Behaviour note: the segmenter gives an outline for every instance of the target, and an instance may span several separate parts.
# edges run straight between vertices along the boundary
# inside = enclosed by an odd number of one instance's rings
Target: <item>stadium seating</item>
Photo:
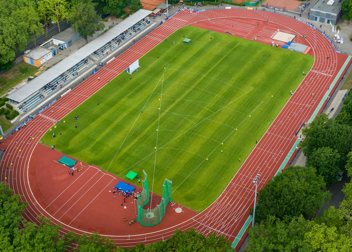
[[[109,42],[107,43],[102,47],[98,49],[98,50],[94,52],[94,56],[95,54],[99,59],[103,57],[104,55],[104,53],[108,52],[115,49],[116,47],[113,43]]]
[[[21,111],[25,112],[30,108],[36,104],[38,102],[44,98],[44,97],[38,90],[38,92],[19,106],[18,107]]]
[[[84,59],[71,68],[40,89],[36,94],[26,101],[17,107],[22,111],[25,112],[39,101],[45,97],[40,91],[48,95],[55,91],[57,89],[63,86],[70,81],[72,76],[77,76],[79,72],[83,69],[92,65],[92,62],[88,59]],[[139,32],[149,25],[151,22],[148,18],[144,18],[144,19],[140,21],[131,27],[127,30],[116,37],[111,41],[107,43],[103,46],[94,52],[94,55],[100,59],[104,57],[105,53],[106,53],[115,49],[116,45],[120,45],[130,38],[135,34]]]
[[[59,86],[63,86],[66,83],[71,79],[66,73],[63,73],[55,79],[46,85],[42,88],[40,89],[47,94],[48,94],[52,93],[55,89],[61,87]]]
[[[92,64],[88,59],[84,59],[82,60],[77,64],[70,69],[66,71],[69,73],[73,76],[79,75],[78,74],[79,71],[87,66],[91,66]]]

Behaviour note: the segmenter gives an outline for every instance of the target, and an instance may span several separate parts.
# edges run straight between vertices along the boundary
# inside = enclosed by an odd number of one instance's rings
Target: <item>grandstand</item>
[[[56,91],[61,89],[64,87],[71,81],[78,77],[82,73],[97,65],[107,57],[112,54],[120,48],[122,44],[127,42],[134,36],[146,28],[154,24],[146,17],[151,14],[151,11],[140,10],[122,22],[101,35],[101,36],[91,42],[59,63],[43,73],[32,81],[6,96],[9,100],[20,113],[24,113],[34,106],[40,101],[44,99]]]

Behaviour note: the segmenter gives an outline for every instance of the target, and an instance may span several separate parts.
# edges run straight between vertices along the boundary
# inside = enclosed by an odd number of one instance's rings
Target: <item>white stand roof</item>
[[[17,102],[21,102],[47,84],[69,69],[90,55],[120,34],[128,29],[138,22],[153,12],[144,10],[140,10],[109,30],[74,53],[53,67],[46,71],[30,82],[8,96],[9,99]]]

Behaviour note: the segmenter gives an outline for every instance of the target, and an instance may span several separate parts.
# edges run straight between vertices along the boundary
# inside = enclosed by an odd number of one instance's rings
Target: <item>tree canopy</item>
[[[344,15],[343,16],[344,19],[348,20],[352,20],[352,0],[346,0],[342,3],[341,8],[341,9]]]
[[[41,1],[40,5],[44,7],[41,8],[42,11],[47,10],[41,14],[42,16],[46,13],[47,16],[48,14],[49,19],[55,23],[57,23],[59,31],[60,33],[60,21],[61,21],[67,18],[69,14],[69,4],[65,1],[67,0],[41,0]]]
[[[317,170],[317,174],[323,176],[324,180],[325,181],[327,185],[337,182],[337,174],[344,169],[339,167],[340,155],[339,155],[337,150],[334,150],[329,147],[323,147],[313,151],[311,155],[307,157],[307,166],[309,166],[313,167]]]
[[[326,114],[323,113],[316,118],[309,126],[309,128],[304,128],[303,133],[306,137],[304,141],[300,143],[304,154],[308,157],[312,155],[315,150],[324,147],[329,147],[334,150],[337,150],[340,156],[338,166],[343,169],[347,161],[347,155],[350,151],[352,147],[352,141],[349,140],[352,139],[352,127],[342,124],[335,123],[332,119],[328,119]]]
[[[311,246],[304,241],[304,235],[312,229],[313,223],[304,219],[303,216],[294,217],[291,219],[280,220],[274,216],[268,216],[265,221],[263,221],[259,224],[249,230],[249,235],[248,250],[254,252],[271,251],[275,251],[279,252],[284,251],[300,251],[304,252],[312,251]]]
[[[0,64],[4,65],[5,64],[15,59],[15,54],[18,50],[23,51],[26,47],[30,39],[32,38],[31,35],[36,36],[43,32],[42,24],[40,23],[40,19],[36,9],[36,2],[33,0],[0,0]]]
[[[143,8],[142,4],[141,4],[140,0],[132,0],[131,3],[130,7],[130,11],[133,13],[137,12],[138,10]]]
[[[256,209],[256,222],[260,222],[266,219],[270,215],[282,220],[287,217],[288,218],[297,217],[301,215],[307,219],[313,216],[318,209],[330,199],[330,192],[322,190],[326,187],[323,177],[316,174],[316,170],[311,167],[302,167],[297,166],[293,167],[289,167],[282,173],[278,175],[259,191],[258,202]]]
[[[103,29],[105,27],[103,23],[101,23],[101,18],[96,13],[95,8],[96,4],[93,3],[88,1],[84,1],[80,2],[74,3],[71,9],[71,13],[69,17],[69,19],[71,22],[72,27],[75,31],[79,32],[80,35],[88,41],[88,37],[93,35],[95,31]]]
[[[129,1],[127,0],[99,0],[97,1],[98,5],[99,13],[104,14],[109,14],[117,16],[115,17],[119,17],[123,14],[122,9],[127,5]]]
[[[347,125],[352,126],[352,100],[351,91],[349,91],[349,93],[347,97],[343,100],[343,106],[340,112],[336,117],[335,122],[339,124],[343,124]],[[345,0],[344,4],[346,2]]]

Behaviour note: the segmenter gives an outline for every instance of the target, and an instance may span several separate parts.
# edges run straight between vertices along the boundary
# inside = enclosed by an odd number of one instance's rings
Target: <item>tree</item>
[[[315,169],[311,167],[297,167],[289,167],[282,173],[278,175],[259,191],[258,202],[256,209],[256,221],[260,222],[266,219],[268,215],[275,216],[282,220],[286,217],[290,218],[302,215],[306,219],[311,218],[320,207],[327,202],[330,197],[330,191],[323,191],[326,185],[322,176],[318,176]]]
[[[121,16],[122,12],[122,9],[126,6],[129,1],[127,0],[98,0],[98,5],[99,13],[104,14],[109,14],[114,15],[117,17]]]
[[[13,241],[18,234],[20,225],[24,220],[21,215],[24,211],[26,206],[25,202],[20,201],[20,195],[13,195],[13,191],[9,188],[3,183],[0,183],[0,242],[0,251],[5,251],[13,248]]]
[[[89,2],[78,2],[72,6],[71,11],[69,18],[71,22],[72,28],[76,31],[78,31],[80,35],[88,41],[88,36],[92,36],[93,35],[95,31],[103,29],[105,27],[103,23],[101,23],[101,17],[96,14],[95,10],[95,6],[96,4]]]
[[[314,251],[330,251],[347,252],[352,250],[352,240],[348,237],[343,234],[337,234],[337,227],[327,227],[323,222],[321,225],[315,224],[311,230],[304,235],[304,241],[312,247]]]
[[[65,240],[63,236],[59,232],[62,226],[54,226],[51,221],[47,219],[42,217],[37,217],[41,222],[39,227],[31,222],[26,222],[23,229],[20,230],[19,234],[17,234],[14,240],[14,247],[19,251],[52,251],[63,252],[68,250],[67,246],[73,243],[69,240]]]
[[[50,19],[53,14],[52,10],[50,9],[47,1],[43,0],[38,2],[38,13],[41,20],[44,24],[47,24],[50,20]],[[48,25],[46,25],[45,35],[47,36],[48,32]]]
[[[102,238],[99,234],[95,233],[93,233],[88,238],[87,234],[82,234],[84,235],[75,237],[74,243],[77,243],[79,246],[75,249],[72,250],[74,251],[84,252],[93,251],[99,252],[108,251],[113,251],[117,248],[115,244],[112,239],[110,239]]]
[[[317,170],[317,174],[323,176],[324,180],[325,181],[327,185],[337,182],[337,173],[344,169],[339,167],[340,155],[339,155],[337,150],[334,150],[328,147],[322,147],[324,148],[315,149],[311,155],[307,157],[307,166],[309,166],[313,167]]]
[[[130,7],[130,11],[133,13],[137,12],[139,9],[143,9],[143,7],[140,1],[141,0],[132,0],[131,3]]]
[[[40,4],[41,8],[40,9],[42,12],[42,16],[44,15],[49,19],[58,24],[59,33],[61,31],[60,28],[60,21],[61,21],[67,18],[69,14],[68,3],[64,0],[41,0]]]
[[[34,0],[0,0],[0,64],[4,65],[9,62],[14,60],[16,51],[21,51],[25,50],[29,40],[31,39],[31,35],[37,36],[43,32],[42,25],[39,18],[38,14],[36,10],[36,4]]]
[[[352,0],[346,0],[342,3],[341,8],[342,12],[344,13],[343,18],[347,20],[352,20]]]
[[[342,108],[340,112],[337,116],[335,120],[336,123],[341,124],[345,124],[351,126],[352,126],[352,99],[351,90],[348,95],[344,101],[343,102],[344,106]]]
[[[256,225],[249,230],[248,250],[256,252],[269,251],[303,251],[312,251],[310,245],[304,241],[304,235],[312,229],[313,223],[305,219],[301,216],[292,218],[291,220],[281,220],[273,216],[268,216],[266,220]]]
[[[304,141],[300,143],[304,153],[307,157],[311,156],[313,152],[317,149],[324,147],[329,147],[334,150],[337,150],[340,156],[338,167],[345,167],[347,160],[347,155],[350,151],[352,147],[352,141],[349,140],[352,139],[352,127],[346,125],[342,125],[334,122],[333,119],[328,119],[326,114],[324,113],[320,115],[310,124],[308,128],[303,129],[303,134],[307,137]]]
[[[215,232],[211,234],[207,237],[199,233],[195,232],[195,228],[192,228],[188,231],[183,232],[180,230],[176,230],[174,235],[165,241],[161,241],[151,244],[145,247],[143,243],[126,251],[136,252],[149,251],[196,251],[202,252],[223,251],[231,251],[230,247],[232,243],[225,239],[223,235],[217,237]]]

